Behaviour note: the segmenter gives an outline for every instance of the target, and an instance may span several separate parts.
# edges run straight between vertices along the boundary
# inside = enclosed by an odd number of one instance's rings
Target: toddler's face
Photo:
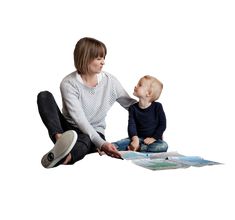
[[[148,95],[150,86],[150,84],[149,80],[147,80],[143,78],[141,78],[138,83],[134,88],[134,90],[133,95],[139,98],[144,98]]]

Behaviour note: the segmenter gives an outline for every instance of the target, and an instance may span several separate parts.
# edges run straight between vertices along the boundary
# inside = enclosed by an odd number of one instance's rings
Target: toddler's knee
[[[163,144],[163,148],[165,152],[168,150],[168,145],[165,141],[161,144]]]

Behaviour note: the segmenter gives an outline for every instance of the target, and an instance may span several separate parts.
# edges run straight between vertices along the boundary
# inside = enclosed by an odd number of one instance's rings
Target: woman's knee
[[[51,93],[48,91],[43,91],[39,92],[37,96],[37,100],[47,99],[49,97],[53,97],[52,93]]]

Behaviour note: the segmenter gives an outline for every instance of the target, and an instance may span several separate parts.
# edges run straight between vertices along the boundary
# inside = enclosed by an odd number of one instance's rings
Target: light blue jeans
[[[143,138],[139,138],[140,148],[140,152],[156,152],[154,153],[166,152],[168,148],[168,144],[166,142],[162,140],[158,140],[151,144],[147,145],[144,143],[144,139]],[[131,142],[130,138],[124,138],[126,139],[122,139],[116,142],[111,143],[120,151],[124,151],[128,150],[128,146],[129,146]]]

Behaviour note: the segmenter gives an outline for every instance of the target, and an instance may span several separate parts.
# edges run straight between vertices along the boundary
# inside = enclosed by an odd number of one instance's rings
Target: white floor
[[[1,199],[4,198],[2,205],[1,215],[11,219],[18,217],[26,219],[68,219],[72,218],[87,219],[151,219],[155,218],[172,219],[232,219],[235,217],[233,210],[235,193],[234,192],[234,167],[232,168],[231,164],[193,168],[159,171],[151,171],[137,166],[128,161],[124,161],[112,159],[105,156],[100,157],[97,153],[87,156],[87,157],[73,166],[61,166],[54,169],[47,170],[41,167],[38,160],[41,158],[30,158],[26,161],[15,166],[4,164],[9,168],[1,180]]]

